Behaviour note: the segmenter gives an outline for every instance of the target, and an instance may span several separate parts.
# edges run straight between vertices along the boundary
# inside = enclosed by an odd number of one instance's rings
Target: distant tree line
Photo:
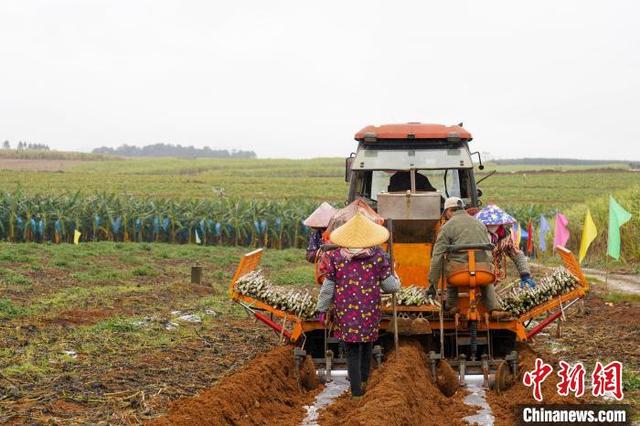
[[[204,157],[227,158],[256,158],[255,151],[216,149],[211,149],[210,147],[198,148],[191,146],[185,146],[160,143],[140,147],[125,144],[116,148],[106,147],[95,148],[92,152],[96,154],[105,154],[132,157]]]
[[[28,150],[49,151],[50,149],[48,145],[36,143],[30,143],[19,141],[16,147],[18,151]],[[2,148],[6,150],[11,150],[11,143],[7,140],[5,140],[2,145]]]

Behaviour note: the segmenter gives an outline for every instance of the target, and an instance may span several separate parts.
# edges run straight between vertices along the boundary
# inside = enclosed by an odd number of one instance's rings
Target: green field
[[[220,197],[280,200],[300,199],[327,200],[335,202],[345,201],[348,185],[344,181],[344,160],[339,158],[321,158],[308,160],[174,159],[138,159],[92,162],[85,162],[59,172],[0,171],[0,187],[6,192],[22,191],[29,194],[61,194],[79,191],[89,195],[99,192],[168,198],[187,199]],[[571,166],[566,171],[550,172],[529,172],[511,173],[512,166],[497,166],[498,174],[489,178],[480,185],[484,192],[483,200],[500,204],[521,203],[547,204],[562,207],[602,195],[604,191],[614,191],[640,184],[640,174],[617,168],[592,172]],[[488,165],[484,172],[495,169]],[[523,166],[516,166],[521,171]]]
[[[0,238],[15,241],[38,241],[30,232],[28,224],[32,217],[42,220],[49,241],[71,241],[74,228],[83,231],[83,241],[101,239],[147,241],[194,242],[196,229],[200,226],[199,237],[208,243],[282,247],[305,245],[305,231],[298,222],[321,201],[329,201],[339,206],[345,202],[348,185],[344,181],[344,160],[339,158],[321,158],[306,160],[265,159],[119,159],[107,161],[87,161],[67,164],[59,171],[0,170],[0,186],[4,192],[0,217]],[[596,219],[601,230],[606,227],[606,214],[601,201],[611,193],[621,194],[619,201],[631,211],[637,221],[640,215],[633,189],[640,187],[640,173],[626,170],[619,164],[612,164],[610,169],[589,169],[584,166],[568,166],[561,170],[545,170],[556,166],[488,166],[483,172],[478,172],[478,179],[495,168],[498,172],[480,184],[483,204],[495,203],[506,208],[522,221],[538,220],[540,213],[552,217],[557,210],[570,213],[573,237],[571,241],[575,249],[585,206],[590,202],[597,212]],[[637,244],[629,241],[623,262],[637,263]],[[589,261],[602,260],[602,237],[594,244],[596,256]],[[160,233],[157,226],[166,219],[171,221],[169,228]],[[113,225],[120,218],[123,231],[112,233]],[[16,224],[18,216],[24,224]],[[53,222],[61,220],[60,227]]]
[[[254,356],[276,345],[279,337],[265,327],[250,320],[243,308],[229,302],[227,288],[239,258],[253,246],[273,245],[278,238],[273,220],[280,216],[284,227],[300,231],[299,216],[324,199],[340,204],[347,197],[341,159],[287,160],[151,160],[92,161],[68,165],[58,172],[3,170],[1,174],[0,231],[26,243],[0,242],[0,396],[0,422],[56,424],[137,423],[165,412],[172,401],[207,388]],[[577,249],[580,222],[588,205],[601,232],[587,265],[602,266],[606,228],[607,196],[610,191],[635,216],[623,235],[623,261],[613,265],[618,269],[640,268],[638,238],[640,227],[640,181],[640,173],[616,171],[574,171],[546,173],[500,173],[483,182],[484,200],[508,206],[521,220],[560,209],[568,214],[572,227],[571,248]],[[268,278],[277,284],[313,286],[313,268],[304,259],[303,249],[266,250],[262,263]],[[134,220],[143,216],[147,233],[155,218],[169,218],[176,229],[155,239],[148,243],[112,241],[92,242],[92,237],[122,240],[137,238],[134,234],[112,233],[112,221],[122,217],[124,227],[135,234]],[[56,234],[56,217],[65,225],[61,241],[71,241],[68,225],[79,225],[85,239],[80,245],[52,243],[52,237],[36,244],[27,218],[42,220],[51,236]],[[206,215],[233,227],[234,233],[217,240],[207,224],[207,245],[158,243],[154,241],[194,242],[192,231]],[[197,264],[203,267],[203,284],[190,284],[190,267]],[[611,295],[609,300],[617,304],[638,304],[627,295]],[[254,231],[254,221],[269,218],[265,236]],[[284,236],[285,247],[291,239],[303,247],[307,235]],[[18,231],[16,211],[22,215],[22,235]],[[101,215],[101,225],[93,229],[96,211]],[[625,378],[636,383],[637,375]]]

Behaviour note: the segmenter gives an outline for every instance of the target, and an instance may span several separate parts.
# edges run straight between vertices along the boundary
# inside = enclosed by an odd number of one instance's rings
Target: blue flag
[[[544,215],[540,216],[539,239],[539,247],[542,252],[546,251],[546,240],[545,242],[546,234],[550,231],[550,227]]]

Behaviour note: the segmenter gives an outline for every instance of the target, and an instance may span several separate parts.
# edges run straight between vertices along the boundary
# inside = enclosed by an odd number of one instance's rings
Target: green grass
[[[0,320],[5,319],[9,319],[21,315],[25,312],[24,308],[17,306],[10,300],[6,298],[0,298]]]
[[[62,173],[0,170],[0,185],[5,191],[12,192],[20,189],[26,193],[61,194],[79,190],[84,193],[107,192],[166,198],[193,199],[205,199],[220,196],[259,199],[308,199],[341,202],[346,199],[348,184],[344,182],[344,158],[320,158],[305,160],[273,159],[194,159],[148,158],[82,163]],[[584,201],[587,197],[600,195],[603,187],[609,189],[623,189],[632,184],[640,184],[640,173],[619,172],[621,165],[612,165],[611,170],[600,170],[594,173],[581,173],[590,167],[580,166],[554,166],[549,168],[565,170],[557,173],[511,173],[507,172],[548,169],[542,166],[488,166],[486,170],[495,169],[502,173],[491,177],[481,184],[486,201],[527,203],[560,204],[564,206],[577,201]]]
[[[630,302],[636,303],[640,302],[640,294],[624,293],[613,292],[608,294],[603,298],[607,301],[613,303]]]
[[[218,295],[210,296],[203,298],[198,301],[196,306],[198,309],[203,311],[209,309],[224,317],[239,318],[245,317],[248,315],[243,307],[235,303],[230,303],[228,295],[226,292]]]
[[[199,309],[207,306],[217,312],[239,313],[243,311],[230,304],[226,294],[227,286],[242,255],[251,249],[240,247],[231,247],[100,242],[79,245],[21,244],[0,243],[0,252],[7,253],[19,252],[30,258],[33,263],[20,266],[29,269],[38,268],[40,272],[37,278],[31,279],[19,272],[9,268],[11,261],[0,259],[0,319],[50,314],[71,309],[111,307],[116,300],[158,292],[163,287],[168,291],[184,291],[179,288],[172,290],[166,286],[187,284],[190,280],[190,267],[196,264],[203,266],[203,284],[211,286],[219,293],[193,302],[188,306],[168,306],[163,308],[192,308]],[[309,284],[313,282],[313,267],[304,260],[304,251],[299,249],[282,250],[265,250],[261,266],[276,284]],[[2,294],[11,288],[14,293],[24,286],[23,296],[28,298],[33,286],[38,286],[40,294],[30,300],[19,302]],[[56,276],[63,287],[51,287],[48,276]]]
[[[6,268],[0,268],[0,282],[10,286],[14,285],[17,286],[25,286],[31,284],[31,280],[29,277],[22,274]]]
[[[22,363],[13,364],[1,370],[2,374],[9,377],[29,377],[35,379],[40,377],[50,372],[51,368],[43,363],[39,363],[35,364],[31,361],[21,362]]]
[[[139,327],[135,326],[131,318],[126,318],[116,317],[100,322],[94,326],[89,329],[92,332],[96,332],[98,333],[104,331],[120,333],[127,333],[136,331]]]
[[[132,283],[115,286],[110,285],[83,287],[78,286],[66,287],[59,291],[41,299],[30,305],[29,310],[34,313],[44,313],[53,310],[58,310],[67,309],[73,307],[81,307],[86,305],[89,301],[93,300],[96,306],[104,306],[111,298],[136,294],[142,294],[152,290],[152,286],[142,286]]]
[[[623,386],[626,391],[636,391],[640,390],[640,373],[636,371],[623,370]]]

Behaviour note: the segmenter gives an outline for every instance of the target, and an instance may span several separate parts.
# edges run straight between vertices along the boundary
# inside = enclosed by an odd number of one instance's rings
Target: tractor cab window
[[[467,169],[448,169],[444,170],[418,170],[417,173],[426,176],[433,187],[445,197],[445,198],[454,196],[470,201],[471,187],[471,172]]]
[[[426,170],[416,170],[416,191],[439,192],[443,198],[450,196],[456,196],[470,201],[470,171],[466,169]],[[377,201],[377,195],[381,192],[403,192],[411,189],[410,171],[396,170],[375,170],[358,172],[354,174],[355,195],[364,197],[373,201]]]

